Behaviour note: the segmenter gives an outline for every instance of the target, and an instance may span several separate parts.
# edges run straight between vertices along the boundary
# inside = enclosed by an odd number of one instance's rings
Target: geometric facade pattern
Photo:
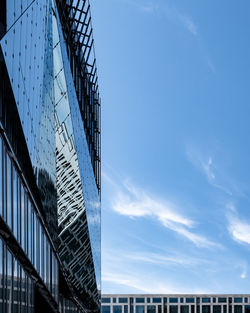
[[[84,0],[75,1],[45,0],[24,0],[11,1],[3,0],[0,5],[0,197],[0,312],[98,312],[100,308],[100,127],[100,107],[89,4]]]

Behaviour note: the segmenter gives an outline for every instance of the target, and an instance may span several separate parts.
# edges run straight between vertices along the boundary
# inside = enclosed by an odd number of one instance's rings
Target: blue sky
[[[191,0],[96,0],[91,3],[102,106],[102,292],[107,293],[248,293],[250,286],[250,98],[250,5],[250,1],[214,0],[205,1]]]

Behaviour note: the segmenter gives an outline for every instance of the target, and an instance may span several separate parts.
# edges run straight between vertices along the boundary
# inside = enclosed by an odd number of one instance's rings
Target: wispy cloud
[[[177,11],[176,14],[176,15],[182,24],[192,35],[197,36],[198,32],[198,30],[197,26],[192,19],[192,18]]]
[[[135,7],[143,13],[152,14],[166,18],[172,23],[179,25],[180,25],[185,29],[191,34],[194,36],[198,36],[198,28],[194,21],[193,21],[192,17],[185,13],[180,11],[177,7],[168,5],[166,2],[160,1],[147,1],[143,0],[139,1],[129,0],[122,0],[125,2]]]
[[[102,281],[106,283],[108,282],[114,284],[121,285],[129,288],[129,290],[134,289],[140,292],[151,294],[154,293],[163,294],[167,293],[171,294],[178,293],[184,293],[188,294],[193,293],[208,293],[212,291],[208,290],[202,290],[195,287],[188,287],[188,288],[176,286],[172,282],[166,283],[156,279],[149,279],[148,275],[138,278],[136,274],[132,275],[126,274],[119,274],[111,272],[104,272],[102,275]],[[113,288],[112,290],[109,292],[113,292]],[[167,281],[167,279],[164,280]]]
[[[111,203],[112,209],[119,214],[132,218],[145,217],[156,219],[165,227],[184,237],[194,243],[198,247],[203,248],[220,247],[220,245],[211,241],[204,236],[196,233],[192,229],[196,226],[196,222],[180,213],[182,210],[173,203],[166,200],[163,200],[152,195],[131,183],[130,181],[126,180],[118,186],[116,183],[116,192],[114,192],[114,188]],[[112,181],[112,186],[114,187],[115,183]],[[110,176],[107,181],[111,182]],[[104,177],[108,175],[105,173]]]
[[[193,147],[189,146],[187,146],[186,150],[186,154],[190,162],[199,170],[204,174],[209,184],[218,189],[231,196],[232,192],[229,187],[225,185],[220,183],[221,180],[225,181],[224,180],[221,173],[215,165],[213,156],[211,155],[204,156],[199,150]]]
[[[196,266],[199,264],[204,264],[211,263],[207,260],[205,260],[198,258],[193,258],[188,255],[166,255],[158,253],[148,253],[142,252],[140,253],[132,253],[134,254],[126,253],[123,257],[124,259],[128,259],[131,261],[149,263],[157,265],[163,265],[167,267],[171,265],[185,267],[191,267]]]

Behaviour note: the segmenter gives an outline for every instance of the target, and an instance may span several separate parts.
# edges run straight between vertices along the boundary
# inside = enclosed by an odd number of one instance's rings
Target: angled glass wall
[[[1,32],[0,49],[0,143],[0,261],[1,281],[0,312],[54,312],[65,312],[96,311],[100,310],[100,160],[100,111],[99,96],[96,83],[96,71],[94,64],[90,69],[90,43],[83,42],[79,31],[86,32],[85,26],[81,28],[76,20],[87,14],[86,26],[90,24],[89,9],[84,13],[83,9],[87,2],[83,0],[78,1],[42,0],[22,0],[12,1],[2,0],[0,6],[0,28]],[[66,30],[69,21],[65,19],[64,12],[70,12],[69,16],[73,18],[72,30],[78,30],[78,35],[74,39],[74,45],[79,43],[79,51],[68,45]],[[71,60],[81,57],[81,68]]]

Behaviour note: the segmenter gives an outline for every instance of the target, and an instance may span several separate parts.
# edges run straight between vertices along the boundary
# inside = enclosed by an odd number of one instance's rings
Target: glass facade
[[[94,54],[92,44],[85,49],[82,40],[92,38],[89,5],[86,1],[68,2],[66,7],[60,0],[22,0],[12,1],[2,0],[0,6],[0,11],[7,10],[0,16],[0,131],[0,275],[0,312],[6,313],[13,312],[73,312],[100,311],[100,160],[100,103],[96,75],[95,62],[91,59]],[[67,40],[69,33],[77,29],[79,34],[74,38],[74,47]],[[86,19],[88,27],[78,28]],[[114,313],[128,313],[128,306],[124,310]],[[82,62],[72,62],[79,57]],[[76,44],[79,50],[75,50]]]
[[[156,294],[152,295],[148,294],[142,295],[137,294],[133,295],[125,295],[127,294],[119,295],[102,295],[103,308],[111,298],[116,299],[121,305],[122,313],[134,313],[142,311],[145,313],[249,313],[250,306],[248,305],[250,297],[250,295],[241,295],[243,296],[235,295],[213,295],[158,295]],[[242,304],[232,303],[232,299],[241,299],[245,301]],[[110,311],[113,313],[112,308],[115,306],[114,301],[110,305]]]

